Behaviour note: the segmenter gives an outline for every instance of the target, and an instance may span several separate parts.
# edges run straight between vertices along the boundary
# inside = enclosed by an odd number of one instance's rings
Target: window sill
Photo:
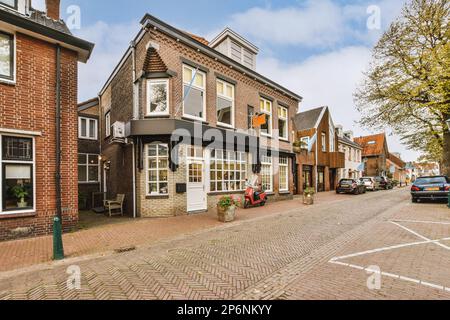
[[[218,191],[216,192],[210,192],[206,195],[211,196],[219,195],[221,196],[228,195],[239,194],[243,194],[246,192],[244,191]]]
[[[289,191],[279,191],[279,195],[289,195],[292,193]]]
[[[285,142],[290,143],[289,139],[281,138],[279,138],[279,140]]]
[[[0,213],[0,220],[12,219],[25,218],[34,217],[36,216],[36,212],[33,210],[31,211],[26,211],[22,212],[18,211],[14,212]]]
[[[196,118],[194,117],[190,117],[185,115],[185,116],[182,117],[182,120],[184,120],[192,122],[201,122],[202,124],[209,125],[209,121],[208,123],[205,119]]]
[[[170,118],[170,114],[148,114],[143,117],[147,119],[160,118]]]
[[[79,185],[93,185],[100,184],[100,182],[78,182]]]
[[[234,126],[233,128],[233,126],[220,123],[215,124],[217,125],[217,127],[221,128],[235,131],[236,130]]]
[[[92,141],[98,141],[98,138],[90,138],[78,137],[79,140]]]
[[[168,195],[146,195],[146,199],[148,200],[163,199],[168,199],[171,197]]]
[[[16,81],[14,80],[0,79],[0,84],[8,85],[10,86],[14,86],[16,85]]]

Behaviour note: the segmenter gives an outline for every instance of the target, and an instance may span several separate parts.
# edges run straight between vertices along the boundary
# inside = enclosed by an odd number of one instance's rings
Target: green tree
[[[388,127],[396,134],[400,136],[403,143],[413,150],[421,151],[430,159],[443,162],[444,134],[449,130],[446,122],[450,117],[450,45],[449,41],[450,33],[450,2],[446,0],[411,0],[404,6],[401,16],[393,22],[374,48],[372,61],[362,83],[355,93],[355,100],[358,110],[362,116],[360,125],[377,130]]]

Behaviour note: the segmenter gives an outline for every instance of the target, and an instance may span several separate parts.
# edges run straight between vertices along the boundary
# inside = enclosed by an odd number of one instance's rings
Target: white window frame
[[[289,192],[289,158],[287,157],[280,157],[279,160],[279,167],[282,168],[280,167],[286,168],[286,172],[285,176],[286,180],[286,188],[281,188],[281,179],[282,175],[281,174],[281,170],[279,170],[279,191],[282,192]]]
[[[87,117],[79,116],[78,119],[78,137],[79,139],[88,140],[98,140],[98,120],[96,119]],[[90,137],[90,121],[94,121],[95,125],[94,130],[94,137]],[[82,120],[86,120],[86,136],[82,136]]]
[[[3,2],[0,2],[0,6],[3,6],[7,8],[16,10],[17,12],[19,5],[19,0],[14,0],[14,6],[11,6]]]
[[[16,67],[17,63],[17,47],[16,34],[11,32],[11,33],[6,31],[0,30],[0,33],[2,33],[11,37],[12,39],[12,51],[13,49],[12,57],[13,61],[12,62],[12,77],[4,77],[0,76],[0,82],[11,84],[15,84],[16,83],[17,73]],[[10,7],[5,4],[4,6],[10,8]]]
[[[327,143],[326,134],[327,133],[323,132],[322,131],[321,136],[322,152],[327,152]]]
[[[149,116],[166,116],[170,114],[170,96],[169,79],[159,78],[161,79],[148,79],[147,82],[147,102],[146,115]],[[151,98],[152,98],[150,94],[152,85],[156,85],[154,84],[164,84],[166,87],[166,103],[167,107],[165,112],[151,112]],[[184,90],[184,84],[183,86],[183,92]]]
[[[37,186],[36,181],[36,144],[35,137],[26,135],[16,134],[4,134],[0,133],[0,216],[3,216],[19,214],[34,214],[36,211],[36,190]],[[9,164],[26,164],[32,166],[33,192],[33,209],[20,210],[4,211],[3,208],[3,164]],[[32,140],[32,153],[33,161],[17,161],[3,160],[3,136],[9,137],[26,138]]]
[[[278,118],[279,120],[283,120],[285,123],[285,136],[279,136],[280,140],[289,141],[289,120],[288,122],[289,116],[289,109],[283,106],[278,106]],[[286,111],[286,117],[284,117],[280,116],[280,110]],[[279,130],[280,132],[280,127]]]
[[[248,167],[248,154],[244,152],[229,151],[217,149],[215,153],[214,157],[212,157],[212,149],[209,153],[208,170],[208,189],[210,193],[226,193],[241,192],[245,190],[245,181],[248,176],[247,165]],[[235,190],[224,190],[224,185],[227,181],[228,183],[235,182]],[[232,179],[224,180],[225,173],[229,174],[234,171],[235,179],[231,180]],[[229,169],[225,171],[225,164],[234,164],[234,170],[232,171]],[[237,159],[233,160],[228,159],[228,152],[234,153],[235,158]],[[222,172],[222,180],[217,180],[217,172]],[[216,156],[219,151],[227,156],[221,158]],[[211,172],[214,171],[215,173],[215,179],[211,181]],[[211,183],[217,184],[215,190],[211,190]],[[211,169],[211,162],[215,161],[215,166],[213,171]],[[222,170],[217,170],[217,164],[222,164]],[[217,185],[222,182],[222,190],[218,190]],[[240,173],[240,180],[236,179],[236,173]],[[242,188],[237,188],[236,183],[242,184]],[[237,170],[237,163],[241,166],[241,170]]]
[[[81,166],[85,167],[86,173],[86,181],[78,181],[78,184],[87,184],[100,183],[101,172],[100,171],[100,155],[98,154],[82,153],[78,153],[78,157],[81,155],[86,157],[86,164],[78,164],[78,171],[80,166]],[[91,180],[89,180],[89,167],[97,167],[98,169],[97,181]],[[90,164],[89,161],[89,156],[95,156],[97,160],[98,160],[96,164]]]
[[[301,147],[301,149],[308,150],[310,141],[312,139],[308,136],[304,137],[303,137],[299,140],[302,142],[306,142],[306,146],[305,147]]]
[[[161,196],[169,196],[169,152],[170,152],[168,144],[164,143],[155,142],[153,143],[145,144],[144,149],[145,147],[145,168],[146,196],[150,197]],[[168,152],[167,157],[162,157],[167,159],[167,168],[159,168],[159,161],[161,156],[159,154],[159,149],[160,145],[166,147]],[[168,178],[167,182],[160,180],[159,172],[166,169],[167,173],[167,178]],[[157,171],[157,181],[149,181],[149,171]],[[157,149],[156,156],[150,156],[148,152],[151,145],[156,145]],[[157,159],[156,160],[157,165],[156,169],[149,169],[149,158]],[[160,193],[160,183],[167,183],[168,193]],[[151,193],[149,186],[152,182],[152,184],[157,183],[157,193]]]
[[[216,83],[216,88],[217,98],[222,98],[222,99],[230,101],[232,103],[231,120],[231,124],[229,124],[223,123],[217,120],[218,125],[230,128],[235,128],[235,85],[217,78]],[[230,86],[232,89],[232,98],[229,97],[224,94],[219,94],[218,89],[218,85],[220,82],[223,86],[224,90],[225,93],[226,91],[226,86]],[[217,107],[218,101],[216,101],[216,118],[217,116]]]
[[[183,98],[183,117],[194,120],[206,121],[206,109],[207,111],[206,104],[206,73],[202,71],[185,64],[183,64],[182,67],[182,73],[183,84],[182,88]],[[190,82],[186,83],[184,80],[184,72],[185,68],[190,69],[192,72],[193,77],[195,73],[203,74],[203,87],[198,87],[200,86],[195,85],[195,81],[192,82],[192,86],[191,87],[196,89],[202,91],[203,95],[203,116],[202,118],[198,117],[188,114],[185,113],[185,93],[184,86],[186,85],[190,86]]]
[[[111,114],[110,110],[106,112],[105,117],[105,137],[110,137],[111,135]]]
[[[272,137],[273,131],[273,101],[267,99],[262,97],[260,97],[260,110],[261,114],[265,114],[269,118],[268,125],[269,132],[267,133],[266,133],[261,130],[261,135],[264,136],[268,137]],[[270,112],[266,110],[267,101],[270,105]],[[261,108],[261,102],[265,103],[263,108]]]
[[[330,152],[335,152],[335,130],[330,124],[330,139],[329,137],[330,143],[329,141],[330,145]]]
[[[273,166],[273,161],[272,157],[267,156],[263,155],[262,157],[261,155],[261,174],[262,176],[263,167],[265,166],[269,166],[270,178],[270,191],[269,189],[265,190],[262,190],[268,193],[272,193],[274,188]],[[262,180],[262,184],[264,184]]]

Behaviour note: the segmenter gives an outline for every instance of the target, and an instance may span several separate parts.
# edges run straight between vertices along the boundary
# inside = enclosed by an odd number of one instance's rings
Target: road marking
[[[405,230],[409,232],[426,241],[432,241],[432,240],[410,229],[406,227],[401,225],[398,223],[392,221],[390,222]],[[436,242],[431,242],[447,250],[450,250],[450,247],[447,246],[443,244],[438,241]]]
[[[427,221],[398,220],[397,220],[388,221],[425,241],[423,241],[391,246],[360,252],[339,257],[335,257],[330,260],[329,263],[363,271],[379,274],[391,278],[413,283],[447,292],[450,292],[450,288],[445,286],[432,283],[425,281],[391,273],[374,270],[360,266],[339,261],[340,260],[366,255],[409,247],[417,246],[427,244],[435,244],[450,251],[450,247],[449,247],[439,242],[442,241],[449,241],[450,237],[437,240],[432,240],[400,224],[399,221],[404,223],[409,222],[414,223],[450,225],[450,223],[443,223]]]
[[[449,225],[450,225],[450,222],[440,222],[430,221],[412,220],[390,220],[394,222],[412,223],[429,224]]]

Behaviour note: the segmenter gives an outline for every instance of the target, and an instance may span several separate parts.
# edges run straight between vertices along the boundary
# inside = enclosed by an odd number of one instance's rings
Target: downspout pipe
[[[133,120],[137,120],[139,117],[139,109],[138,86],[136,83],[136,44],[133,40],[131,44],[132,52],[132,72],[133,84],[132,82],[133,90]],[[132,183],[133,193],[133,218],[137,219],[137,189],[136,176],[137,172],[136,167],[136,153],[135,155],[136,150],[134,140],[132,142],[132,173],[133,179]]]
[[[56,202],[57,216],[60,220],[62,225],[62,211],[61,172],[61,48],[59,44],[56,47],[56,120],[56,178]]]

